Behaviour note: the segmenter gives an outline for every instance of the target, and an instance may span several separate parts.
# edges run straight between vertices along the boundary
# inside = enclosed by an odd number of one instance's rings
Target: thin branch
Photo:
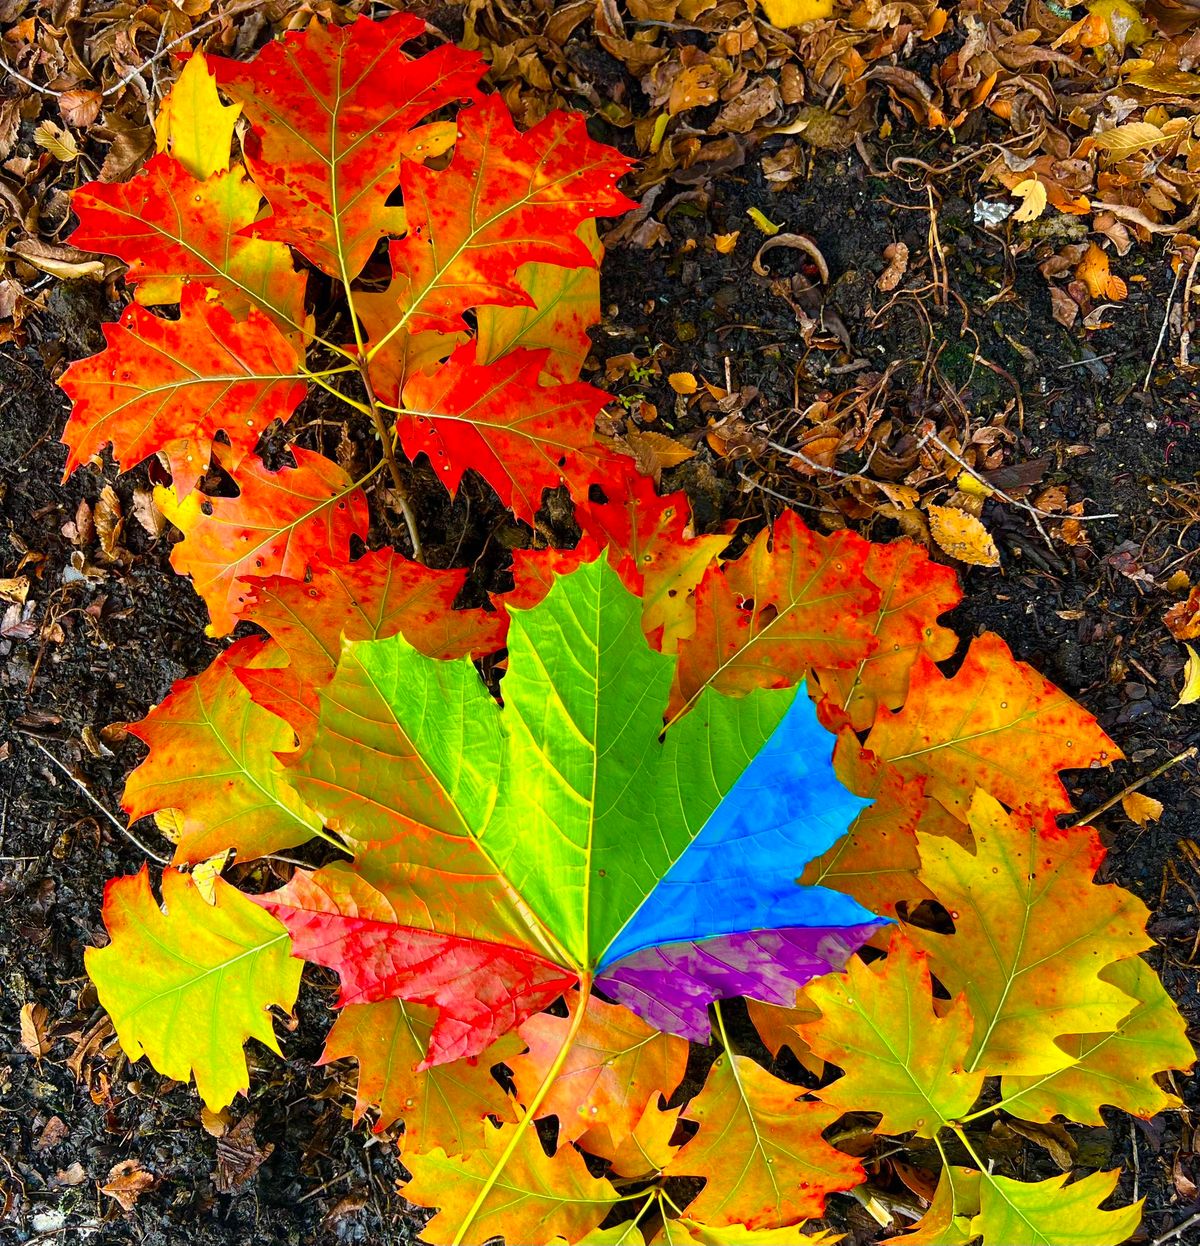
[[[1095,818],[1106,812],[1124,799],[1124,797],[1133,793],[1160,776],[1177,764],[1195,757],[1198,751],[1197,746],[1192,746],[1166,761],[1152,771],[1131,783],[1104,803],[1068,825],[1073,828],[1090,824]]]
[[[170,862],[156,853],[146,845],[126,826],[114,816],[76,775],[38,740],[30,735],[25,736],[56,768],[60,770],[113,827],[129,840],[148,857],[164,867],[169,866]]]

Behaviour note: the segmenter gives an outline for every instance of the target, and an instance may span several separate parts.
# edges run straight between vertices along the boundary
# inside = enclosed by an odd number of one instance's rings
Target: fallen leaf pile
[[[220,1188],[235,1189],[264,1161],[249,1114],[227,1131],[219,1113],[250,1086],[245,1040],[281,1050],[270,1010],[294,1007],[304,962],[328,967],[340,983],[325,1059],[357,1062],[354,1114],[400,1134],[408,1200],[436,1211],[420,1233],[428,1243],[833,1240],[816,1220],[846,1190],[883,1207],[866,1183],[924,1191],[913,1241],[1120,1244],[1138,1225],[1139,1204],[1105,1210],[1117,1172],[1018,1180],[994,1136],[1063,1119],[1093,1124],[1106,1104],[1143,1117],[1179,1103],[1158,1076],[1193,1064],[1182,1020],[1146,961],[1146,908],[1126,890],[1095,880],[1105,853],[1092,828],[1059,826],[1072,804],[1063,773],[1122,759],[1093,717],[985,632],[947,675],[958,640],[938,619],[960,599],[956,577],[913,541],[874,545],[846,529],[818,534],[789,509],[745,544],[698,529],[684,493],[660,494],[601,414],[609,395],[579,380],[586,330],[600,319],[594,222],[632,207],[617,186],[632,164],[561,110],[525,117],[518,79],[541,62],[513,40],[499,95],[479,87],[489,7],[470,5],[465,43],[409,54],[426,25],[412,15],[305,27],[246,60],[195,53],[167,100],[160,148],[127,180],[92,180],[75,192],[73,245],[117,255],[134,298],[99,354],[67,368],[69,472],[157,458],[171,473],[154,502],[180,535],[171,560],[204,600],[214,638],[255,626],[130,729],[149,749],[128,780],[123,805],[174,840],[158,901],[148,870],[109,882],[103,910],[111,941],[87,952],[87,967],[126,1056],[196,1086],[218,1139]],[[568,500],[580,542],[517,551],[511,591],[456,610],[467,569],[427,565],[407,468],[422,457],[452,496],[473,471],[532,533],[548,490]],[[591,3],[548,13],[564,46],[574,19],[605,23],[611,54],[644,55],[643,79],[665,116],[656,151],[706,145],[671,119],[716,106],[733,132],[748,133],[810,88],[724,71],[763,44],[761,22],[726,30],[725,66],[696,43],[673,59]],[[901,6],[853,20],[821,18],[786,40],[837,65],[852,109],[873,89],[922,122],[954,127],[967,93],[948,80],[928,96],[884,69],[903,40],[938,37],[947,14]],[[295,411],[313,389],[347,407],[337,462]],[[968,561],[994,561],[985,533],[930,506],[929,519]],[[706,19],[718,6],[647,2],[636,7],[652,32]],[[102,1190],[129,1209],[156,1178],[126,1160]],[[788,1047],[814,1077],[765,1062],[738,1015],[743,998],[769,1051]],[[729,397],[677,371],[669,387],[682,402]],[[780,230],[770,261],[793,249],[819,274],[819,251]],[[279,856],[323,838],[319,869]],[[750,440],[731,404],[713,437]],[[21,1038],[34,1054],[45,1024],[30,1011]],[[782,21],[814,11],[778,0],[765,10]]]

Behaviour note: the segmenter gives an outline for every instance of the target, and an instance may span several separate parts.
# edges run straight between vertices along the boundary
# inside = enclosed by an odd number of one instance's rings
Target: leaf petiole
[[[531,1124],[558,1077],[573,1046],[584,1019],[592,987],[591,973],[582,973],[579,979],[578,1001],[562,1046],[548,1069],[537,1090],[517,1122],[506,1146],[482,1185],[480,1191],[452,1239],[451,1246],[462,1246],[467,1233],[483,1207],[515,1151],[526,1129]]]

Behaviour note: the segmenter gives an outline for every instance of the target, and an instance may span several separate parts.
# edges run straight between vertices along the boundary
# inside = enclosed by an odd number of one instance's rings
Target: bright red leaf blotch
[[[326,870],[323,886],[300,870],[284,888],[254,899],[288,927],[296,956],[337,970],[342,983],[338,1006],[398,998],[439,1010],[422,1068],[481,1055],[496,1039],[550,1005],[577,981],[574,974],[534,954],[515,947],[446,935],[397,924],[387,911],[371,909],[357,916],[354,898]]]

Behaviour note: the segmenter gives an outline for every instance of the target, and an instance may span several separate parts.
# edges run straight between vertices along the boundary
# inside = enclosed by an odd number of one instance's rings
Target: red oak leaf
[[[452,607],[467,577],[467,569],[436,570],[410,560],[392,549],[381,549],[351,563],[316,562],[306,583],[283,577],[249,578],[250,593],[239,617],[263,627],[279,645],[285,662],[273,669],[246,669],[239,674],[258,702],[285,717],[304,743],[311,739],[318,710],[318,693],[333,679],[343,640],[375,639],[400,634],[429,658],[446,659],[491,653],[503,648],[506,622],[504,614],[476,609],[456,610]]]
[[[652,478],[624,470],[611,479],[600,481],[607,498],[602,503],[584,499],[577,508],[577,520],[585,535],[590,536],[598,547],[608,547],[610,561],[621,575],[623,582],[643,599],[643,629],[649,637],[663,630],[658,647],[665,652],[674,652],[679,640],[695,631],[694,588],[730,541],[730,535],[690,535],[690,505],[684,491],[658,496]]]
[[[457,101],[478,98],[476,86],[486,67],[480,55],[446,44],[414,60],[400,46],[424,33],[425,23],[414,15],[402,14],[378,23],[364,17],[343,28],[315,23],[267,45],[250,63],[211,57],[209,63],[224,93],[240,104],[253,129],[246,146],[251,173],[272,209],[255,227],[259,235],[293,245],[328,274],[348,280],[356,277],[382,236],[403,231],[404,212],[387,206],[387,199],[399,184],[401,161],[407,156],[420,158],[434,140],[415,126],[439,109]]]
[[[132,180],[122,183],[90,183],[76,192],[71,203],[80,221],[70,240],[76,247],[118,256],[130,266],[126,278],[140,303],[151,305],[179,303],[184,281],[191,278],[217,289],[229,310],[240,319],[255,305],[265,312],[290,336],[305,327],[303,304],[305,277],[295,270],[292,254],[284,244],[243,234],[257,220],[262,196],[239,165],[199,183],[172,157],[163,153],[152,158]]]
[[[478,305],[529,306],[534,302],[516,278],[516,269],[532,260],[569,267],[594,266],[593,255],[574,231],[587,218],[616,215],[636,205],[616,189],[616,182],[634,163],[607,146],[591,141],[580,116],[554,112],[525,134],[518,132],[501,97],[493,96],[459,114],[454,157],[447,168],[435,171],[410,161],[402,167],[402,185],[409,233],[391,246],[392,269],[402,280],[403,328],[455,332],[463,327],[462,311]]]
[[[254,456],[247,458],[236,475],[240,493],[236,498],[207,498],[194,491],[181,502],[172,489],[156,488],[154,499],[169,521],[185,533],[185,539],[174,548],[170,562],[178,573],[191,575],[194,587],[210,608],[209,634],[222,636],[234,629],[247,598],[246,576],[278,574],[298,580],[320,556],[346,557],[351,535],[367,536],[369,517],[365,498],[337,464],[316,453],[292,447],[296,465],[271,472]]]
[[[253,448],[261,431],[274,419],[287,420],[307,392],[296,350],[266,315],[252,308],[240,323],[198,283],[188,281],[183,288],[179,320],[166,320],[131,303],[117,324],[104,325],[107,348],[99,354],[71,364],[59,382],[74,404],[62,438],[70,450],[63,478],[111,442],[115,460],[127,468],[162,449],[169,456],[176,493],[185,497],[208,467],[215,433],[224,429],[229,436],[228,466],[233,470]]]
[[[439,1010],[429,1039],[429,1050],[419,1069],[481,1055],[498,1038],[553,1002],[576,981],[575,975],[523,947],[433,932],[403,924],[389,896],[345,870],[328,867],[315,876],[299,870],[287,886],[256,900],[288,927],[296,956],[337,969],[341,982],[339,1006],[398,997]]]
[[[547,352],[518,350],[489,365],[476,364],[474,343],[459,347],[433,375],[417,374],[408,381],[404,393],[405,412],[397,421],[401,442],[410,458],[424,451],[450,493],[455,493],[467,468],[476,469],[518,517],[532,522],[544,490],[565,481],[575,498],[584,497],[609,456],[593,440],[594,420],[609,396],[585,383],[543,386],[538,383]]]

